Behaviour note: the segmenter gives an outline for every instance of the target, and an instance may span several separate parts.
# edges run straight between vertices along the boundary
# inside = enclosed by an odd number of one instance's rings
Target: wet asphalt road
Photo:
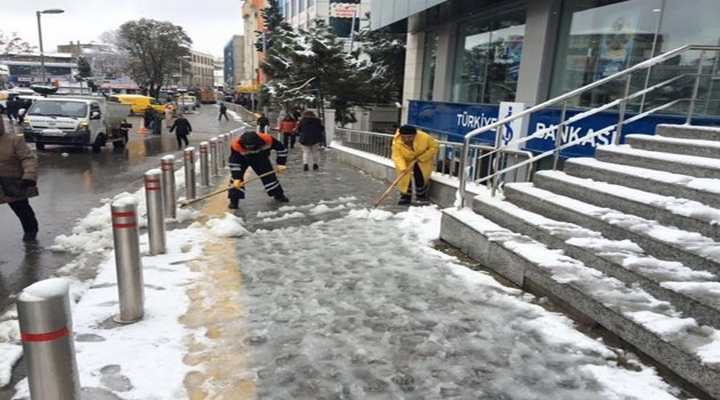
[[[130,117],[134,127],[127,149],[123,151],[115,151],[110,144],[99,153],[94,153],[88,148],[76,148],[60,146],[47,146],[45,151],[38,152],[40,196],[30,200],[40,223],[39,244],[27,246],[21,241],[22,231],[19,222],[8,206],[0,204],[0,224],[3,228],[0,237],[0,312],[13,300],[9,297],[33,282],[49,277],[58,269],[73,259],[73,255],[53,252],[47,249],[58,235],[70,233],[78,218],[84,217],[91,209],[99,206],[102,199],[111,197],[123,191],[135,191],[141,187],[143,173],[148,169],[158,167],[162,156],[169,154],[179,154],[174,134],[169,134],[164,126],[162,136],[141,135],[136,132],[141,122],[140,118]],[[205,105],[195,114],[188,116],[194,130],[190,138],[190,144],[196,146],[202,141],[240,126],[238,122],[217,122],[217,106]]]

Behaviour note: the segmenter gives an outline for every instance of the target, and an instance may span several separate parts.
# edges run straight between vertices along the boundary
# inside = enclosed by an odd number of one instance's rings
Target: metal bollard
[[[219,174],[222,174],[222,170],[224,169],[224,158],[225,160],[224,151],[224,144],[225,140],[224,138],[224,134],[221,134],[217,136],[218,140],[218,164]]]
[[[172,155],[168,155],[161,158],[162,180],[162,190],[164,205],[165,216],[172,219],[176,218],[176,196],[175,173],[174,169],[175,161],[175,157]]]
[[[113,234],[120,308],[120,313],[113,319],[119,323],[126,324],[135,322],[143,318],[144,292],[142,266],[140,257],[137,206],[134,201],[126,199],[119,199],[111,204]]]
[[[68,281],[59,277],[38,282],[25,288],[18,296],[17,307],[21,336],[29,383],[31,399],[58,400],[80,398],[80,387],[74,345]]]
[[[227,167],[228,165],[228,161],[230,154],[230,137],[231,137],[230,133],[227,133],[223,135],[224,142],[223,143],[223,159],[222,157],[223,168]]]
[[[219,156],[218,145],[218,137],[214,137],[210,139],[211,166],[211,176],[219,176],[219,164],[218,160]]]
[[[186,199],[190,200],[195,199],[196,195],[195,163],[195,147],[187,147],[184,151],[185,184],[186,194]]]
[[[200,184],[205,187],[209,186],[210,182],[209,175],[209,144],[206,140],[200,143],[200,150],[199,148],[200,156]]]
[[[164,216],[161,177],[162,173],[159,169],[154,169],[146,172],[144,177],[146,198],[148,224],[149,244],[149,249],[150,255],[157,255],[166,253],[166,243],[165,220]]]

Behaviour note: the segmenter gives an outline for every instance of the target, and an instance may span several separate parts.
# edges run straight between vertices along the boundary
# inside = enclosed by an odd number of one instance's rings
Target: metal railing
[[[702,74],[703,66],[707,52],[720,52],[720,46],[706,45],[686,45],[654,57],[607,77],[556,97],[511,116],[474,130],[465,135],[463,143],[460,163],[462,170],[468,172],[460,175],[459,191],[460,202],[459,207],[464,207],[468,179],[478,184],[491,182],[491,192],[494,196],[502,181],[503,176],[516,170],[533,164],[546,157],[554,155],[553,169],[557,169],[561,150],[580,144],[598,136],[610,133],[615,129],[613,144],[620,144],[623,127],[654,113],[668,109],[684,102],[688,103],[686,123],[691,123],[699,92],[701,77],[713,77]],[[648,75],[654,66],[692,51],[700,51],[697,72],[690,74],[684,73],[648,87],[649,80],[646,76],[644,89],[630,93],[633,73],[645,70]],[[522,118],[528,118],[532,114],[560,104],[562,108],[559,124],[535,131],[525,137],[502,144],[503,131],[508,124]],[[585,93],[592,89],[624,78],[624,89],[622,97],[598,107],[579,113],[566,119],[569,100]],[[619,107],[618,123],[568,142],[562,142],[563,130],[571,124],[614,107]],[[541,138],[554,131],[555,141],[554,148],[515,164],[503,167],[500,163],[502,157],[495,157],[495,154],[501,154],[511,147],[516,147],[530,140]],[[646,95],[687,77],[695,77],[691,97],[672,100],[648,110],[644,110]],[[472,140],[479,135],[495,131],[495,146],[489,151],[480,156],[480,161],[472,157],[473,145]],[[478,179],[469,173],[471,167],[487,157],[491,157],[490,161],[493,165],[492,172]],[[641,97],[640,113],[626,120],[627,107],[630,101]]]
[[[385,133],[365,131],[341,128],[336,128],[335,140],[340,142],[344,146],[392,160],[392,142],[394,135]],[[464,143],[442,140],[438,140],[439,148],[435,169],[436,173],[452,177],[457,177],[461,175],[461,165],[460,161]],[[482,154],[496,150],[490,145],[474,144],[470,146],[471,163],[469,173],[475,180],[491,173],[494,162],[482,163]],[[509,149],[504,149],[498,153],[498,166],[502,168],[524,162],[533,156],[529,151]],[[524,169],[515,169],[512,174],[505,174],[502,179],[510,182],[525,181],[532,175],[533,163],[526,163]]]

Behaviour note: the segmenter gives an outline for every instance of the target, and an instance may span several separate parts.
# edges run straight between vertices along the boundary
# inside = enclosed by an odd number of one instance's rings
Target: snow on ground
[[[226,213],[222,219],[215,218],[208,221],[207,225],[209,229],[215,236],[222,237],[239,237],[249,232],[244,228],[242,219],[230,213]]]
[[[247,338],[250,344],[249,370],[256,378],[257,398],[403,398],[410,396],[433,398],[497,398],[520,399],[542,398],[565,399],[674,399],[671,388],[658,377],[653,369],[639,366],[637,371],[622,369],[614,351],[577,331],[569,319],[530,302],[531,296],[502,286],[488,274],[467,269],[454,259],[431,248],[431,242],[439,236],[440,212],[435,207],[426,207],[395,214],[380,210],[357,209],[340,218],[274,230],[259,230],[237,240],[238,265],[244,277],[249,314]],[[245,377],[248,371],[237,371]]]

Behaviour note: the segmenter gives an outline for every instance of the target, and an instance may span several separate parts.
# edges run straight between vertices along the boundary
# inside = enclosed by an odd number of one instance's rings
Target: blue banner
[[[410,101],[409,124],[417,126],[430,132],[438,134],[450,141],[461,141],[469,131],[497,122],[499,105],[470,104],[418,101]],[[584,137],[618,122],[618,112],[600,112],[565,128],[562,133],[563,143]],[[624,126],[622,144],[627,134],[654,134],[657,124],[685,124],[685,117],[677,115],[652,115]],[[579,145],[570,147],[560,154],[564,157],[593,157],[596,146],[612,144],[616,131],[612,131],[589,139]],[[560,122],[561,110],[556,107],[531,114],[528,125],[528,134],[545,128],[554,127]],[[533,139],[525,143],[525,148],[537,154],[554,148],[556,129],[552,129],[541,139]],[[693,125],[720,126],[720,118],[693,118]],[[478,142],[494,143],[494,132],[489,132],[477,137]],[[587,110],[567,110],[566,119]],[[626,113],[626,120],[637,114]]]

